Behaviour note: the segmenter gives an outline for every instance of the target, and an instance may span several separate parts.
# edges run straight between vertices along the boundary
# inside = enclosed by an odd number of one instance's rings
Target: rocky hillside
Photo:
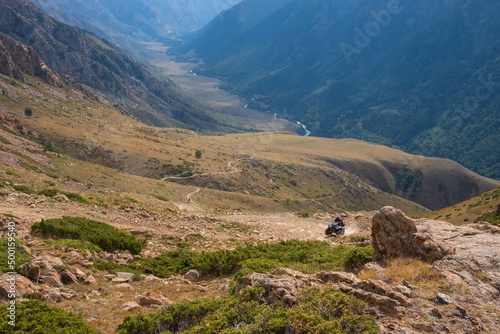
[[[186,318],[183,330],[195,329],[196,323],[217,315],[218,308],[248,320],[243,325],[270,326],[269,322],[255,322],[253,313],[242,313],[250,303],[257,315],[269,305],[295,320],[278,325],[290,329],[300,325],[310,329],[326,320],[336,323],[338,314],[325,312],[313,323],[299,322],[301,312],[314,311],[307,298],[314,298],[316,305],[335,300],[339,311],[345,312],[343,326],[345,333],[392,333],[396,331],[411,333],[428,333],[436,330],[457,333],[495,333],[500,325],[497,302],[499,295],[499,268],[494,259],[499,256],[499,229],[484,223],[462,227],[425,219],[413,220],[400,211],[390,207],[371,213],[352,213],[344,218],[350,227],[361,232],[334,240],[314,241],[319,235],[297,234],[295,238],[306,242],[283,242],[289,228],[287,217],[281,217],[281,227],[264,224],[257,231],[252,220],[242,223],[235,229],[227,225],[230,219],[196,216],[168,216],[149,211],[152,217],[140,217],[141,225],[133,222],[137,209],[119,210],[109,207],[105,220],[117,227],[150,240],[138,256],[126,251],[107,252],[87,241],[53,240],[33,231],[32,227],[42,214],[49,223],[58,216],[58,207],[64,207],[77,214],[102,216],[102,210],[76,203],[64,197],[35,201],[31,195],[2,194],[7,206],[2,205],[2,210],[30,218],[23,220],[2,216],[3,237],[10,222],[15,222],[17,237],[24,244],[18,247],[20,266],[16,280],[19,313],[18,322],[26,325],[29,321],[20,307],[31,299],[39,299],[44,303],[57,307],[51,314],[55,317],[59,309],[70,311],[101,333],[154,333],[157,329],[176,328],[180,309],[189,310],[197,305],[203,306],[198,318]],[[224,244],[223,239],[232,240],[236,236],[241,240],[269,248],[266,254],[271,255],[274,247],[281,250],[281,261],[260,259],[261,267],[250,263],[242,265],[245,270],[234,276],[208,274],[206,267],[194,265],[183,269],[177,275],[161,274],[153,264],[164,256],[184,254],[186,262],[200,249],[216,250]],[[337,252],[334,257],[338,260],[346,249],[358,254],[344,268],[320,270],[307,261],[293,264],[295,271],[283,265],[296,247],[303,247],[325,257],[325,251]],[[4,273],[0,278],[0,298],[7,301],[10,275]],[[328,221],[318,216],[316,220],[322,226],[315,227],[305,220],[294,227],[308,226],[319,234]],[[401,253],[387,252],[408,243],[412,244]],[[145,263],[155,274],[141,270],[137,263]],[[331,259],[324,258],[323,268],[332,268]],[[277,228],[272,238],[268,239],[269,228]],[[373,259],[379,262],[371,262],[370,239],[373,246]],[[44,321],[44,315],[39,313],[39,321]],[[228,255],[233,249],[226,244]],[[357,320],[350,318],[359,311]],[[211,253],[222,257],[222,251]],[[219,305],[215,310],[209,303]]]
[[[61,86],[62,84],[57,77],[45,64],[32,48],[27,46],[0,32],[0,72],[17,79],[24,81],[24,73],[33,76],[38,76],[44,79],[48,83],[53,86]]]
[[[220,125],[203,112],[203,108],[181,94],[169,80],[152,74],[149,70],[108,43],[87,32],[56,21],[41,11],[29,1],[1,0],[0,5],[0,31],[22,43],[32,47],[48,67],[58,74],[71,76],[75,80],[96,90],[118,105],[123,110],[137,117],[144,123],[165,126],[189,127],[195,129],[206,129],[224,131],[224,127]]]

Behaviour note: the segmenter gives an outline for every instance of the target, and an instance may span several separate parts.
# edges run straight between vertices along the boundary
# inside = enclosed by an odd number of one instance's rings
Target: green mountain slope
[[[305,123],[314,135],[339,138],[352,137],[398,147],[412,153],[450,158],[486,176],[500,178],[500,152],[496,147],[500,139],[500,67],[498,62],[500,21],[500,4],[482,0],[477,1],[463,0],[427,3],[418,1],[352,1],[348,2],[316,0],[312,1],[297,0],[276,11],[253,27],[237,33],[225,42],[203,38],[189,42],[179,50],[190,58],[196,55],[205,61],[196,73],[223,78],[227,82],[224,88],[248,99],[250,106],[276,112],[278,116]],[[220,31],[228,27],[219,22]]]

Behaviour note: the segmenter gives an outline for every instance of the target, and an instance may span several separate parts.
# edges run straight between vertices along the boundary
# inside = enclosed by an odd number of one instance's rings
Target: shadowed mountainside
[[[225,81],[223,88],[246,98],[250,107],[275,112],[281,117],[306,124],[312,135],[339,138],[356,138],[402,148],[409,153],[450,158],[485,176],[500,178],[500,151],[495,149],[499,140],[499,87],[500,70],[497,59],[500,46],[498,35],[500,28],[500,4],[485,0],[474,1],[468,0],[428,2],[416,1],[355,1],[295,0],[261,20],[258,24],[243,29],[238,18],[242,12],[235,9],[222,14],[201,32],[198,39],[190,40],[178,50],[186,59],[201,58],[203,62],[196,71],[203,75],[219,77]],[[244,4],[258,8],[261,2],[249,0]]]

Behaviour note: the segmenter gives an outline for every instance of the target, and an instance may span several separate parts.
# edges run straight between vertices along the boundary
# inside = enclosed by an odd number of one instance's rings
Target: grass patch
[[[18,177],[19,179],[20,175],[13,171],[9,170],[8,171],[7,169],[6,174],[11,176]]]
[[[0,270],[3,272],[15,272],[19,266],[27,262],[30,262],[30,256],[25,250],[23,242],[19,240],[9,237],[0,239]],[[9,247],[11,250],[11,254],[14,254],[15,258],[15,270],[12,270],[12,268],[9,268],[9,260],[13,260],[9,258]],[[15,253],[12,251],[15,250]]]
[[[4,216],[8,218],[20,219],[22,219],[14,215],[6,213],[3,213]]]
[[[245,288],[240,294],[217,299],[208,299],[177,304],[171,306],[163,312],[149,315],[139,315],[135,317],[127,317],[119,328],[119,334],[183,333],[187,334],[202,333],[288,333],[373,334],[378,333],[379,329],[374,316],[364,314],[365,306],[364,302],[354,297],[346,295],[332,288],[327,288],[324,292],[317,288],[313,288],[303,291],[298,295],[296,308],[286,308],[277,303],[269,304],[259,302],[259,297],[265,293],[264,289],[259,287]]]
[[[15,185],[13,186],[14,190],[22,192],[28,194],[36,194],[36,192],[35,190],[24,185]]]
[[[307,210],[304,210],[297,212],[297,214],[299,217],[306,218],[311,218],[313,217],[313,213],[311,211]]]
[[[56,183],[52,181],[48,180],[44,180],[43,182],[48,185],[54,187],[52,186],[56,186]]]
[[[16,321],[14,326],[8,325],[8,315],[10,312],[7,308],[9,304],[7,303],[0,307],[0,318],[5,320],[0,323],[0,333],[29,333],[74,334],[98,334],[98,331],[88,326],[82,318],[71,313],[44,303],[38,300],[27,300],[29,301],[16,302]]]
[[[4,144],[11,144],[11,142],[7,139],[1,136],[0,137],[0,142]]]
[[[36,223],[32,226],[32,234],[39,234],[45,237],[57,239],[64,239],[83,240],[88,241],[98,246],[102,249],[106,251],[112,252],[116,250],[128,250],[133,254],[139,254],[146,243],[146,239],[140,239],[129,233],[115,228],[107,224],[84,218],[63,216],[65,217],[58,219],[41,220],[43,221]]]
[[[155,194],[153,194],[149,195],[161,201],[167,202],[170,200],[164,196]]]

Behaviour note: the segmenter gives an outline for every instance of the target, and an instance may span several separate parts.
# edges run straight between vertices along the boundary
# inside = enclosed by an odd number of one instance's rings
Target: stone
[[[93,266],[93,262],[91,261],[85,261],[81,263],[82,266],[86,268],[92,268]]]
[[[84,282],[87,277],[87,276],[83,271],[78,268],[75,268],[74,270],[74,274],[75,276],[78,280]]]
[[[135,289],[128,283],[120,283],[122,284],[118,284],[113,287],[118,288],[123,288],[133,290]]]
[[[4,274],[0,276],[0,296],[9,299],[15,293],[16,298],[22,298],[26,294],[30,294],[40,292],[40,288],[27,278],[18,274],[14,275]]]
[[[61,276],[62,282],[67,284],[74,283],[78,283],[78,280],[76,276],[68,270],[64,270],[61,274]]]
[[[124,311],[130,311],[142,307],[136,302],[128,302],[121,306],[121,310]]]
[[[140,299],[139,304],[142,306],[153,307],[157,307],[165,305],[170,305],[173,303],[169,299],[161,295],[151,292],[146,292]]]
[[[449,296],[445,294],[441,293],[437,293],[436,298],[438,302],[445,305],[452,304],[456,304],[456,302]]]
[[[376,213],[372,221],[372,245],[374,249],[373,257],[374,261],[378,261],[398,257],[407,257],[419,259],[425,261],[435,261],[455,253],[455,249],[445,242],[433,238],[429,232],[437,226],[430,228],[427,224],[421,225],[415,220],[408,217],[401,211],[392,207],[386,206]],[[446,224],[451,226],[451,224],[441,222]]]
[[[135,274],[126,272],[117,272],[116,274],[117,278],[122,279],[123,279],[127,282],[132,282],[135,278]]]
[[[45,275],[40,276],[40,280],[47,284],[52,286],[55,287],[62,287],[63,285],[63,283],[61,279],[61,275],[55,270],[51,270]]]
[[[190,269],[184,276],[184,278],[188,280],[195,280],[199,278],[200,276],[199,272],[195,269]]]
[[[111,282],[116,283],[126,283],[130,281],[127,279],[115,277],[116,278],[112,278],[111,281]]]
[[[88,275],[85,280],[84,283],[87,284],[92,285],[97,284],[97,281],[93,275]]]

